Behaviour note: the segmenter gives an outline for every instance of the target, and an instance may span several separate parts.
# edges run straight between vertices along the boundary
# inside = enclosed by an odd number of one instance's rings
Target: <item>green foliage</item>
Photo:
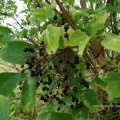
[[[116,98],[120,97],[120,93],[116,91],[119,91],[120,85],[120,73],[114,72],[110,72],[108,73],[107,73],[104,79],[105,82],[107,82],[107,85],[105,89],[107,92],[110,100],[114,100],[112,99]]]
[[[7,98],[1,95],[0,96],[0,120],[8,120],[9,118],[9,102],[8,102]]]
[[[21,64],[25,63],[26,58],[27,58],[31,55],[29,54],[25,54],[23,50],[24,50],[25,47],[29,47],[31,45],[23,41],[10,41],[12,42],[8,42],[6,47],[2,50],[3,52],[2,51],[2,56],[1,56],[3,60],[4,60],[11,63],[17,64]]]
[[[7,73],[0,73],[0,94],[7,96],[10,95],[17,86],[20,81],[21,81],[21,75],[18,73],[9,73],[5,72]]]
[[[32,112],[34,110],[35,98],[36,84],[36,83],[35,79],[27,77],[27,79],[25,80],[22,92],[21,101],[22,106],[22,110],[25,112]]]
[[[46,50],[48,54],[54,53],[53,54],[57,51],[57,50],[59,46],[60,31],[60,27],[55,27],[52,25],[48,25],[48,26],[44,34],[43,39],[45,40]]]
[[[80,4],[76,3],[76,0],[33,0],[22,0],[24,7],[22,11],[16,13],[16,1],[10,0],[0,2],[0,58],[2,59],[0,62],[0,68],[3,72],[7,68],[8,72],[0,73],[0,120],[7,120],[10,115],[10,119],[47,120],[78,120],[97,119],[96,116],[92,118],[89,118],[90,115],[103,110],[109,111],[110,109],[106,108],[101,104],[105,101],[99,101],[103,99],[99,94],[98,89],[107,93],[105,97],[108,103],[116,101],[119,102],[120,98],[119,87],[120,89],[120,62],[119,64],[120,42],[119,30],[120,22],[119,7],[120,3],[119,0],[115,0],[110,2],[95,0],[79,1]],[[10,109],[11,113],[9,115],[9,108],[8,101],[4,96],[10,97]],[[9,19],[13,19],[14,22],[9,22]]]
[[[102,45],[106,48],[112,50],[116,52],[119,52],[120,54],[120,36],[114,34],[108,33],[106,33],[105,36],[104,40],[102,41]]]

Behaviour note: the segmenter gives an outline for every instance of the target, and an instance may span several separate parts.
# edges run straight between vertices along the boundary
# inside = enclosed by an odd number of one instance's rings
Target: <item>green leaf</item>
[[[70,5],[74,4],[75,1],[73,0],[68,0],[68,4]]]
[[[81,117],[80,115],[80,120],[88,120],[89,114],[89,109],[85,107],[83,107],[80,109]]]
[[[72,116],[71,115],[66,113],[52,112],[45,112],[41,114],[40,115],[37,120],[73,120]]]
[[[112,12],[120,12],[120,6],[111,6],[107,7],[108,10]]]
[[[120,73],[114,72],[110,72],[106,74],[104,79],[105,81],[106,83],[107,81],[107,85],[105,89],[107,91],[109,99],[112,100],[115,98],[120,97],[120,92],[118,92],[120,88]]]
[[[36,85],[36,82],[34,78],[28,77],[27,77],[24,83],[24,85],[22,91],[21,104],[22,102],[22,110],[25,112],[32,112],[34,110],[35,100]]]
[[[8,62],[16,64],[21,64],[25,63],[26,59],[32,54],[27,53],[29,54],[23,52],[23,49],[26,47],[30,47],[30,44],[27,43],[22,41],[12,41],[7,43],[7,47],[3,49],[3,52],[1,58],[2,56],[2,59]]]
[[[87,33],[94,34],[103,29],[104,27],[104,25],[109,15],[109,13],[105,10],[103,11],[101,11],[94,16],[88,23],[86,27],[86,30],[89,32]]]
[[[106,48],[110,50],[112,50],[116,52],[119,52],[120,54],[120,36],[110,33],[106,33],[105,36],[104,40],[102,41],[102,45]]]
[[[0,26],[0,35],[3,35],[11,33],[13,34],[13,31],[9,28],[4,26]]]
[[[5,95],[6,96],[11,94],[9,93],[12,93],[15,88],[16,88],[18,84],[21,80],[21,77],[19,73],[9,73],[5,72],[7,73],[0,73],[0,94]]]
[[[0,120],[9,120],[9,102],[8,101],[4,96],[0,95]]]
[[[82,100],[84,103],[86,107],[87,107],[92,111],[98,111],[102,109],[102,104],[98,101],[97,96],[97,95],[94,90],[87,90],[83,93]]]
[[[46,21],[45,20],[50,18],[53,17],[54,6],[52,6],[48,5],[48,6],[41,8],[37,7],[39,8],[32,9],[32,13],[33,17],[31,20],[33,21],[36,20],[40,22]]]
[[[106,82],[99,78],[100,77],[96,77],[92,80],[91,85],[95,86],[94,85],[97,87],[100,86],[98,87],[105,88],[106,86]]]
[[[44,34],[46,47],[46,50],[48,54],[55,53],[59,47],[60,32],[60,27],[56,27],[52,25],[48,25],[48,26]]]
[[[85,48],[86,48],[86,46],[90,38],[83,32],[79,30],[78,30],[74,31],[74,32],[70,34],[69,40],[66,44],[66,46],[78,46],[79,47],[78,50],[78,54],[82,56],[83,53]]]

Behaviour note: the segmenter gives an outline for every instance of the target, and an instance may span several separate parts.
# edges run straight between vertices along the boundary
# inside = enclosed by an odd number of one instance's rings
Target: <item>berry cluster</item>
[[[72,109],[75,109],[80,108],[83,106],[83,102],[77,98],[76,93],[80,92],[79,91],[79,88],[75,84],[71,84],[69,79],[71,78],[74,80],[78,80],[78,83],[83,85],[85,88],[89,88],[89,84],[84,79],[82,76],[82,73],[80,72],[80,68],[78,68],[79,62],[80,64],[80,59],[76,52],[74,51],[72,47],[68,47],[61,49],[58,50],[54,55],[48,56],[48,55],[45,50],[45,46],[44,41],[43,41],[39,43],[38,46],[27,47],[22,51],[29,53],[27,52],[34,54],[34,55],[26,59],[26,65],[21,65],[22,70],[21,73],[25,73],[26,72],[30,73],[31,78],[32,77],[36,77],[38,78],[37,87],[41,92],[41,96],[40,98],[43,103],[50,102],[55,102],[61,105],[63,105]],[[68,33],[69,25],[65,24],[67,25],[64,25],[64,29],[65,33],[64,37],[67,38],[69,37]],[[67,103],[64,99],[67,95],[71,100],[71,102]],[[57,16],[54,16],[53,20],[57,20]],[[60,110],[60,106],[56,109],[59,111]]]
[[[64,35],[65,38],[68,38],[69,36],[67,32],[69,28],[69,26],[68,25],[64,25],[64,30],[66,33]]]

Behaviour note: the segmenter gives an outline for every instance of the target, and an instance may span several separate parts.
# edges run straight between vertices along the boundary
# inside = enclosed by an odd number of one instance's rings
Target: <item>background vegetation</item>
[[[77,120],[120,120],[120,62],[120,35],[120,0],[78,0],[80,1],[72,0],[21,0],[21,4],[17,4],[19,1],[9,0],[2,0],[0,3],[0,120]],[[23,9],[19,11],[20,5],[24,5]]]

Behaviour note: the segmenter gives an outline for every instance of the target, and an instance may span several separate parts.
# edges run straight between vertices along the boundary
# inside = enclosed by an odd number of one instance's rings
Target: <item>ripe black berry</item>
[[[68,25],[64,25],[64,29],[66,33],[69,28],[69,26]]]
[[[41,96],[41,100],[44,100],[44,96]]]
[[[73,91],[76,92],[77,91],[77,87],[73,87]]]
[[[44,41],[43,41],[39,44],[44,45]]]
[[[43,83],[43,80],[41,78],[40,83]]]
[[[79,57],[76,55],[74,58],[74,64],[79,64]]]
[[[68,38],[69,36],[66,32],[64,36],[66,38]]]
[[[57,20],[57,16],[55,14],[53,18],[55,20]]]
[[[79,77],[82,77],[82,73],[79,73]]]
[[[49,66],[49,70],[52,70],[52,66]]]
[[[21,73],[25,73],[25,69],[24,68],[21,72]]]
[[[26,52],[28,51],[28,48],[24,48],[23,51]]]
[[[74,105],[72,103],[70,106],[71,109],[74,109]]]
[[[72,63],[70,63],[70,67],[73,68],[75,68],[75,65]]]
[[[86,82],[82,79],[80,79],[80,84],[84,84]]]
[[[60,111],[60,107],[59,108],[58,106],[57,111]]]
[[[24,68],[24,65],[21,65],[21,68]]]

